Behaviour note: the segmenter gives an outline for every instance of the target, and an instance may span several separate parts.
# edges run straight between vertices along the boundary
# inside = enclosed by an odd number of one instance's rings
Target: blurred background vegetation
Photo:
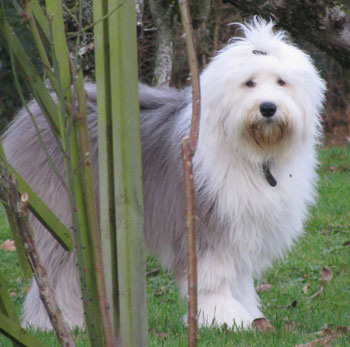
[[[310,53],[328,86],[327,101],[323,118],[324,128],[327,142],[333,144],[342,144],[350,142],[350,71],[344,69],[332,58],[308,42],[298,40],[297,44]],[[171,15],[174,33],[173,56],[173,61],[170,85],[180,87],[188,83],[188,70],[185,43],[182,31],[180,16],[176,7],[176,1],[151,0],[153,1],[144,1],[143,21],[138,31],[139,35],[139,70],[140,80],[148,84],[152,83],[157,47],[157,34],[158,28],[152,16],[150,8],[150,2],[161,2],[165,7],[165,16]],[[212,1],[207,19],[195,21],[195,34],[197,42],[197,51],[201,69],[205,66],[215,54],[235,33],[235,26],[229,24],[235,22],[242,22],[244,19],[236,8],[223,0]],[[9,56],[0,41],[0,133],[12,118],[21,105],[14,86]],[[2,0],[6,11],[6,15],[15,29],[18,36],[32,58],[40,72],[40,64],[37,59],[33,43],[26,29],[26,21],[13,0]],[[91,0],[63,0],[66,22],[66,30],[70,39],[69,45],[72,51],[75,47],[76,39],[75,33],[77,28],[75,15],[79,2],[83,7],[84,26],[87,27],[92,24]],[[84,32],[79,47],[79,55],[80,63],[83,67],[86,79],[94,80],[94,47],[92,26]],[[197,5],[198,1],[192,0],[192,7],[193,16],[201,12]],[[344,0],[343,3],[350,8],[350,0]],[[27,98],[31,97],[23,86]]]

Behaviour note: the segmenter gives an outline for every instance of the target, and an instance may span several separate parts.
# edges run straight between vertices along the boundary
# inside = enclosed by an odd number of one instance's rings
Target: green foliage
[[[276,328],[276,333],[263,334],[256,332],[247,332],[235,333],[226,329],[200,329],[198,346],[293,346],[317,339],[315,333],[321,331],[330,325],[336,326],[350,326],[350,245],[350,198],[348,192],[350,188],[350,146],[342,148],[329,148],[320,150],[320,167],[319,200],[317,205],[312,209],[309,221],[306,226],[306,233],[283,261],[276,263],[273,268],[266,272],[257,284],[268,283],[273,287],[268,291],[259,293],[262,302],[264,314]],[[147,261],[149,274],[147,278],[147,295],[149,326],[150,330],[149,339],[149,346],[186,346],[186,329],[182,323],[182,319],[187,307],[179,298],[175,283],[172,276],[160,270],[156,261],[149,257]],[[4,276],[18,312],[23,301],[28,283],[21,280],[21,272],[15,252],[0,250],[0,262]],[[5,221],[4,213],[0,210],[0,244],[10,237],[10,232]],[[53,333],[36,332],[35,336],[42,340],[47,346],[59,346]],[[327,267],[333,272],[333,277],[327,284],[320,281],[320,272],[323,267]],[[344,334],[337,338],[334,345],[341,346],[349,346],[349,335]],[[86,346],[83,332],[74,331],[78,346]],[[9,340],[0,336],[0,346],[10,346]],[[322,286],[323,290],[319,295],[312,297]]]
[[[22,106],[20,98],[18,95],[14,82],[10,59],[7,52],[0,41],[0,134],[9,122],[12,120],[15,115],[15,110]],[[26,25],[17,13],[17,11],[12,7],[13,3],[12,0],[2,0],[6,17],[10,24],[15,30],[28,56],[32,58],[36,67],[40,68],[40,65],[33,40],[27,29]],[[26,88],[25,83],[21,83],[25,97],[29,97],[29,90]]]

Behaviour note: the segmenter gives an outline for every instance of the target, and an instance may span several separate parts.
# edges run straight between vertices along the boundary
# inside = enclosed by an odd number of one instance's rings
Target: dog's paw
[[[250,327],[252,322],[254,319],[237,299],[231,296],[225,296],[211,293],[209,294],[203,294],[198,296],[198,326],[201,327],[218,326],[227,325],[227,327],[235,329],[246,329]]]

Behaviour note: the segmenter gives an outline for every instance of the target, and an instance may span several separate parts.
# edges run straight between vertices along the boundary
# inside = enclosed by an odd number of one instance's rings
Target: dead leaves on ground
[[[265,318],[256,318],[252,323],[253,327],[255,327],[258,331],[262,333],[275,332],[276,330],[274,326]]]
[[[317,291],[318,292],[316,292],[312,295],[308,298],[311,299],[312,299],[317,297],[320,296],[323,290],[323,286],[321,285]]]
[[[350,166],[346,165],[339,165],[337,166],[329,166],[325,168],[326,171],[335,172],[346,172],[350,171]]]
[[[266,292],[271,290],[272,289],[272,285],[267,283],[263,283],[259,285],[255,288],[257,292]]]
[[[332,345],[332,342],[336,340],[336,338],[347,335],[350,335],[350,325],[349,327],[345,326],[338,326],[334,327],[330,324],[329,326],[321,331],[317,332],[313,335],[317,338],[309,342],[304,344],[297,345],[294,347],[318,347],[322,346],[327,347]]]
[[[328,267],[325,266],[321,269],[320,274],[320,279],[324,285],[325,284],[328,283],[333,277],[333,273],[331,269]]]
[[[164,286],[162,286],[159,288],[160,289],[154,292],[153,293],[154,296],[160,296],[164,294],[165,292],[166,294],[167,288]]]
[[[7,239],[7,240],[3,242],[0,246],[0,250],[1,249],[8,251],[15,251],[16,249],[15,244],[14,246],[14,241],[12,240]]]
[[[328,282],[332,280],[333,276],[333,273],[330,267],[325,266],[320,270],[319,275],[319,279],[322,283],[322,284],[314,294],[309,297],[310,300],[320,296],[323,291],[324,287],[328,284]],[[303,287],[303,291],[305,294],[307,293],[310,286],[307,285]]]

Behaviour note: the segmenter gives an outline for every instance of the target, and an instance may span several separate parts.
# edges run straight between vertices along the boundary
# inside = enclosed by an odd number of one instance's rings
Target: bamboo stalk
[[[45,347],[43,343],[31,334],[14,321],[2,313],[0,311],[0,333],[1,333],[17,343],[22,346],[26,346]]]
[[[46,3],[50,21],[52,25],[52,35],[54,47],[52,54],[54,68],[59,86],[58,98],[60,114],[60,129],[65,156],[66,172],[71,207],[77,258],[81,288],[83,299],[83,304],[85,315],[85,321],[90,343],[93,346],[102,346],[104,339],[101,323],[101,316],[97,300],[98,294],[96,283],[96,277],[92,252],[93,245],[87,220],[87,213],[84,198],[84,189],[80,165],[81,161],[74,120],[76,115],[71,86],[71,64],[66,43],[63,21],[62,5],[60,0],[46,0]],[[65,103],[66,99],[72,105],[68,118],[66,115]],[[73,73],[77,70],[73,68]]]
[[[36,6],[30,6],[34,1],[30,1],[28,6],[28,2],[26,8],[27,20],[35,42],[35,44],[44,67],[46,75],[47,75],[52,86],[56,93],[58,92],[58,83],[53,72],[52,71],[52,67],[46,51],[46,48],[41,38],[36,20],[32,8],[37,11]],[[47,23],[47,19],[45,17],[46,21]]]
[[[123,1],[122,6],[109,17],[109,41],[114,43],[110,47],[110,73],[110,88],[113,93],[111,100],[113,143],[115,194],[115,208],[117,231],[117,247],[118,277],[120,312],[120,332],[121,345],[140,347],[147,345],[147,328],[145,294],[145,270],[143,224],[143,216],[141,152],[138,94],[136,15],[134,1]],[[108,0],[108,9],[111,10],[120,4],[120,0]]]
[[[27,0],[25,4],[27,8],[28,7],[29,7],[31,12],[35,18],[36,22],[40,29],[40,33],[43,37],[45,41],[45,46],[48,47],[48,43],[52,40],[51,39],[49,35],[50,31],[50,28],[48,20],[38,0]]]
[[[1,312],[12,320],[13,322],[20,323],[16,312],[15,307],[9,295],[7,285],[0,272],[0,312]]]
[[[115,343],[109,313],[106,292],[102,256],[100,233],[95,196],[94,189],[94,181],[90,140],[87,123],[86,94],[84,88],[83,76],[80,69],[77,77],[77,98],[78,102],[77,129],[79,134],[81,158],[83,158],[82,168],[84,183],[84,198],[85,202],[90,236],[92,245],[91,249],[94,265],[96,279],[97,293],[97,299],[101,316],[102,327],[104,334],[104,341],[105,346],[113,347]]]
[[[114,193],[113,155],[111,107],[110,71],[109,50],[109,38],[107,21],[108,15],[108,0],[95,1],[93,2],[94,10],[94,18],[95,24],[94,29],[95,61],[97,96],[98,130],[98,152],[99,184],[99,202],[100,220],[101,240],[107,299],[109,306],[111,321],[115,337],[119,329],[119,316],[117,264],[115,206]],[[106,18],[102,22],[100,18]]]
[[[10,319],[16,324],[20,325],[20,321],[19,320],[16,312],[15,307],[10,297],[6,283],[2,276],[1,272],[0,275],[0,312]],[[18,347],[23,346],[17,342],[9,336],[8,335],[13,342],[13,347]],[[1,331],[1,326],[2,324],[0,320],[0,322],[0,333]],[[25,259],[27,264],[29,265],[27,261],[27,259]]]
[[[193,36],[193,32],[188,4],[188,0],[178,0],[179,4],[186,41],[188,60],[191,74],[192,94],[192,115],[190,137],[185,137],[182,141],[182,155],[185,185],[186,211],[186,229],[187,241],[188,263],[188,346],[193,347],[197,346],[197,268],[195,222],[195,192],[193,172],[193,159],[196,149],[198,141],[200,118],[200,88],[198,68],[198,64],[194,47]]]

